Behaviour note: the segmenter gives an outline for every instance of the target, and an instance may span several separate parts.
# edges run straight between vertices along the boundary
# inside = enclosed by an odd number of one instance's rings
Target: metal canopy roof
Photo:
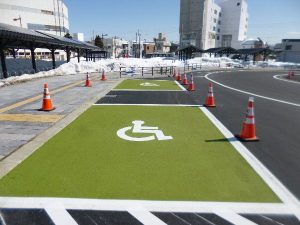
[[[237,50],[237,54],[251,55],[258,54],[263,54],[261,53],[269,54],[273,51],[267,48],[251,48],[249,49],[241,49]]]
[[[6,48],[14,47],[17,48],[48,48],[65,49],[66,47],[93,50],[99,49],[98,47],[82,42],[50,34],[18,27],[0,23],[0,43],[1,47]]]
[[[211,48],[204,51],[207,53],[223,54],[228,54],[228,53],[232,54],[236,53],[237,50],[233,48],[229,47],[221,47],[217,48]]]
[[[193,45],[188,45],[190,46],[186,46],[181,48],[176,51],[180,52],[178,51],[184,52],[188,51],[195,52],[203,52],[205,51]]]

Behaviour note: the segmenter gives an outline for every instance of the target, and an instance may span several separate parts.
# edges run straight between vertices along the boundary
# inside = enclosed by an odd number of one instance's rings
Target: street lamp
[[[20,23],[20,27],[23,28],[22,23],[22,19],[20,15],[19,16],[18,18],[14,18],[13,21],[19,21]],[[26,52],[24,48],[24,58],[26,58]]]
[[[13,21],[18,21],[19,19],[20,23],[20,27],[22,28],[22,19],[20,15],[19,16],[18,18],[14,18]]]

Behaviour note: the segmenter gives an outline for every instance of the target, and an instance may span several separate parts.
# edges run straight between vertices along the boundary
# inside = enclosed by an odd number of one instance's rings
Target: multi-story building
[[[170,52],[171,42],[168,41],[165,34],[163,33],[159,33],[158,36],[158,38],[154,38],[156,52],[159,53],[168,53]]]
[[[246,40],[247,36],[248,24],[248,6],[246,0],[221,0],[218,4],[220,5],[222,10],[221,41],[221,47],[232,47],[237,49],[241,47],[241,43]]]
[[[300,39],[283,39],[281,44],[277,47],[280,47],[276,49],[279,53],[277,59],[277,61],[286,62],[300,63]]]
[[[3,23],[11,25],[29,29],[60,36],[63,36],[69,32],[68,8],[65,5],[63,0],[0,0],[0,23]],[[50,57],[50,51],[47,49],[35,49],[36,58],[41,59]],[[66,55],[64,51],[56,51],[56,58],[59,60],[66,60]],[[19,51],[16,52],[17,57],[22,57],[26,54],[27,57],[30,57],[30,50]]]
[[[128,57],[129,53],[129,42],[123,39],[115,37],[111,38],[109,38],[103,39],[104,48],[109,54],[110,55],[115,58],[122,57]]]
[[[246,0],[218,0],[219,5],[213,0],[181,0],[180,5],[180,25],[179,29],[180,33],[180,46],[193,45],[199,48],[205,49],[217,47],[237,47],[239,43],[246,39],[247,30],[248,12]]]
[[[0,0],[0,23],[11,24],[9,25],[20,26],[24,28],[46,32],[57,35],[62,36],[69,32],[68,9],[62,0],[4,0]]]

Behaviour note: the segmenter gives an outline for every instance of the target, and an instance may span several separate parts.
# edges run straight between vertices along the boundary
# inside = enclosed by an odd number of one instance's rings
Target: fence
[[[120,72],[119,70],[120,78],[124,75],[129,76],[127,75],[132,75],[132,76],[136,75],[140,75],[143,77],[147,75],[153,76],[156,75],[169,75],[169,76],[173,75],[174,71],[175,70],[179,68],[183,69],[183,71],[197,70],[197,69],[201,70],[202,67],[201,64],[185,64],[183,68],[181,67],[168,66],[160,67],[129,67],[131,68],[125,67],[120,67]]]

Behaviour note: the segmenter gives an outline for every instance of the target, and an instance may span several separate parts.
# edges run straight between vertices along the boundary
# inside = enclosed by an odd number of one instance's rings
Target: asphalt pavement
[[[260,142],[245,143],[246,147],[277,177],[299,200],[300,198],[300,126],[300,122],[299,118],[300,112],[300,107],[298,106],[270,100],[259,97],[255,97],[255,107],[257,134],[260,139]],[[300,104],[300,84],[286,82],[274,79],[272,76],[286,73],[286,71],[278,72],[279,71],[269,72],[247,72],[227,72],[229,73],[220,72],[210,75],[209,78],[231,87],[256,94],[297,104]],[[209,110],[233,133],[238,135],[241,130],[247,107],[248,99],[251,95],[235,91],[215,84],[214,88],[217,107]],[[209,81],[202,76],[208,73],[196,73],[195,76],[195,84],[198,90],[190,96],[199,103],[203,104],[208,87]]]

